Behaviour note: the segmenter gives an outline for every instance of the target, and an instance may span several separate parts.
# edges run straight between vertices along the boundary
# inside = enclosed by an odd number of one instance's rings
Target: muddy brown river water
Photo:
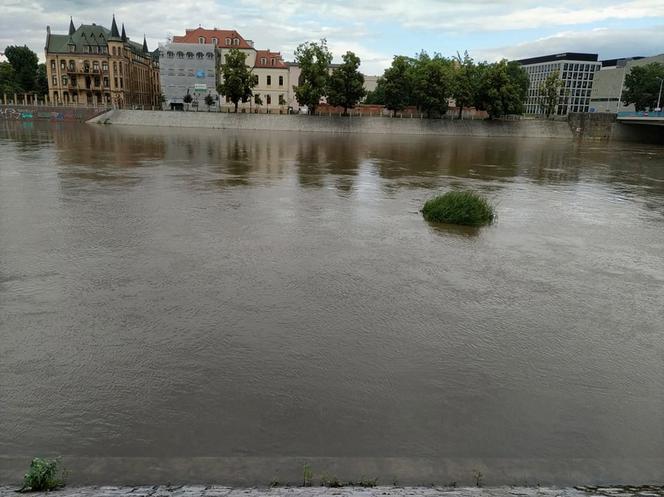
[[[0,122],[0,481],[17,481],[33,455],[61,455],[75,482],[116,483],[207,481],[266,484],[273,479],[297,482],[307,461],[317,475],[422,483],[473,482],[478,470],[487,484],[630,482],[645,483],[664,479],[664,147],[574,143],[570,141],[301,134],[100,127],[70,124],[27,124]],[[479,189],[497,205],[498,222],[480,230],[427,225],[418,210],[429,196],[459,187]]]

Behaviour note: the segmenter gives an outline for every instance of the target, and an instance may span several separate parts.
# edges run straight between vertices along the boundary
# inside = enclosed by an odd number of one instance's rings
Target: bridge
[[[638,111],[640,112],[619,112],[617,116],[617,121],[626,124],[640,124],[664,126],[664,111],[654,112]]]

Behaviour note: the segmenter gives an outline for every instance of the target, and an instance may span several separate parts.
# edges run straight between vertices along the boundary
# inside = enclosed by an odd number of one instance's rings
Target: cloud
[[[488,47],[478,52],[491,59],[563,51],[598,51],[603,57],[611,56],[621,49],[633,53],[657,52],[656,45],[661,36],[655,29],[602,31],[588,29],[588,23],[648,22],[664,25],[664,2],[660,0],[564,0],[545,4],[540,0],[328,0],[238,0],[231,4],[215,0],[191,0],[184,4],[179,0],[117,0],[111,3],[86,0],[0,0],[3,9],[0,18],[0,47],[12,44],[26,44],[42,58],[46,24],[55,32],[65,33],[72,13],[75,23],[99,23],[108,27],[114,12],[119,22],[125,22],[130,37],[140,41],[145,32],[151,49],[171,35],[182,34],[185,29],[198,26],[231,28],[254,40],[257,47],[281,51],[288,60],[300,42],[326,37],[338,61],[341,54],[348,50],[354,50],[363,60],[362,70],[369,74],[379,74],[389,64],[394,53],[414,53],[413,47],[435,51],[440,48],[432,44],[432,36],[448,36],[451,41],[457,36],[473,40],[472,45],[477,46],[492,33],[505,32],[519,34],[514,39],[522,39],[534,29],[559,29],[560,34],[511,47]],[[586,31],[574,30],[576,25],[583,25]]]
[[[493,48],[488,47],[481,50],[477,50],[472,54],[478,59],[485,59],[491,61],[498,60],[502,58],[515,59],[566,52],[579,51],[599,54],[600,59],[606,59],[635,56],[639,55],[646,56],[663,53],[662,34],[664,30],[664,25],[645,28],[621,29],[597,28],[585,31],[563,31],[556,34],[513,46]]]

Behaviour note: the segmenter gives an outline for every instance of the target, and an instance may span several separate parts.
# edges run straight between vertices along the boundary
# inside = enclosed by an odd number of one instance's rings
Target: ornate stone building
[[[52,34],[49,26],[47,32],[45,51],[50,101],[55,104],[60,103],[74,103],[91,105],[102,104],[125,108],[138,107],[161,107],[161,92],[160,88],[158,51],[149,52],[145,38],[141,44],[132,41],[127,37],[123,23],[121,34],[114,16],[110,30],[96,24],[75,26],[71,20],[68,35]]]

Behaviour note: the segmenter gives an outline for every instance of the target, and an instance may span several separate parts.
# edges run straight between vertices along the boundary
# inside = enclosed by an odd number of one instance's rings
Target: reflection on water
[[[26,457],[41,453],[62,454],[82,477],[103,466],[111,479],[216,479],[265,483],[275,476],[296,481],[304,457],[341,478],[375,475],[385,481],[471,481],[472,469],[480,467],[489,483],[654,480],[664,466],[664,341],[661,310],[664,303],[664,159],[661,148],[629,145],[581,145],[565,141],[396,136],[364,136],[100,127],[65,123],[0,123],[0,455],[6,463],[0,479],[19,475]],[[418,211],[429,196],[456,187],[471,187],[485,192],[497,205],[498,222],[483,229],[428,225]]]

